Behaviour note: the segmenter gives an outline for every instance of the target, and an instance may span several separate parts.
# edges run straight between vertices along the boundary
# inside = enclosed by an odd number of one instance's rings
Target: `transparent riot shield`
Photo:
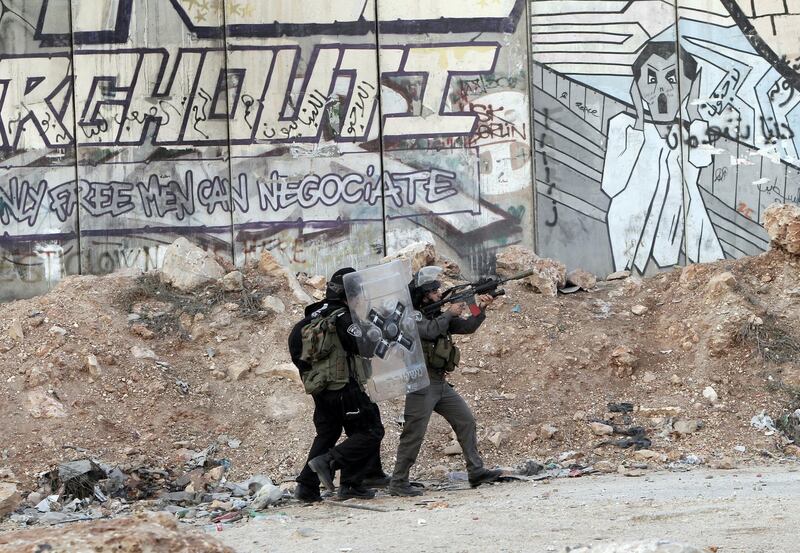
[[[411,277],[410,268],[402,261],[397,260],[344,275],[344,286],[353,321],[352,334],[356,336],[361,353],[371,367],[371,374],[367,386],[368,395],[376,402],[401,396],[428,386],[429,380],[408,287]]]

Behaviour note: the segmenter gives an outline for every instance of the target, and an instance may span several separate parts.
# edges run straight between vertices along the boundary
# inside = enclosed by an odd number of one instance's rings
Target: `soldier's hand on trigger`
[[[495,298],[492,295],[488,294],[478,295],[478,303],[481,308],[485,308],[489,306],[493,302]]]
[[[449,306],[447,312],[454,316],[459,316],[463,313],[465,305],[464,303],[454,303]]]

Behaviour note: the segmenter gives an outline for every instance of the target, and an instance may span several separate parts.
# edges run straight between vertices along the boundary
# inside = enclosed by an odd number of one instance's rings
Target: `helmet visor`
[[[442,272],[440,267],[429,266],[421,268],[418,272],[415,279],[415,287],[427,290],[434,290],[440,287],[440,283],[439,278]]]

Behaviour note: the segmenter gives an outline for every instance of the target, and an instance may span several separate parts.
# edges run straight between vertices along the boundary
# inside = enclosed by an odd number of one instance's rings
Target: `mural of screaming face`
[[[678,57],[676,53],[675,42],[649,42],[643,49],[632,66],[632,70],[634,78],[634,86],[645,107],[649,109],[651,122],[660,124],[677,122],[681,101],[678,80],[679,76]],[[697,64],[693,57],[681,50],[681,64],[685,78],[693,82],[697,76]]]
[[[712,153],[706,149],[687,148],[681,136],[680,115],[689,122],[690,134],[703,133],[708,126],[695,109],[681,114],[681,106],[689,106],[698,79],[697,64],[691,56],[682,52],[683,75],[691,81],[686,103],[680,97],[678,59],[675,42],[654,42],[646,44],[631,67],[634,79],[631,91],[636,117],[624,112],[610,118],[608,126],[608,141],[601,188],[611,199],[607,217],[609,236],[616,270],[635,269],[644,274],[652,260],[658,269],[680,264],[682,252],[689,262],[707,262],[722,258],[723,254],[719,241],[711,224],[698,187],[700,171],[712,164]]]

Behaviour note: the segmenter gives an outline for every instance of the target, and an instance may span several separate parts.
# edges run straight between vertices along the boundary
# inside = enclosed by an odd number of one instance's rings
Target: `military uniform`
[[[382,475],[379,451],[384,432],[378,407],[363,390],[368,375],[358,356],[358,343],[347,331],[352,322],[346,303],[336,300],[327,300],[307,307],[304,320],[296,325],[289,337],[289,348],[293,361],[298,368],[307,391],[311,393],[315,407],[313,419],[316,433],[306,464],[297,479],[298,484],[297,497],[309,501],[318,500],[320,480],[310,461],[323,457],[330,466],[330,474],[341,468],[341,490],[360,489],[364,477]],[[310,364],[301,359],[304,345],[301,336],[302,328],[321,318],[332,319],[335,330],[327,339],[332,341],[330,354],[321,362]],[[348,435],[346,439],[336,446],[343,430]]]
[[[409,471],[416,460],[432,413],[436,412],[445,418],[455,432],[462,449],[470,482],[475,486],[485,480],[488,474],[497,476],[496,472],[485,469],[477,447],[476,422],[471,410],[465,401],[446,380],[446,373],[452,371],[458,363],[460,355],[452,339],[452,334],[470,334],[476,331],[486,318],[483,311],[477,316],[463,319],[446,312],[418,321],[418,330],[422,342],[431,383],[429,387],[407,395],[404,414],[405,421],[399,443],[396,462],[389,489],[391,493],[398,495],[418,495],[409,486]]]

